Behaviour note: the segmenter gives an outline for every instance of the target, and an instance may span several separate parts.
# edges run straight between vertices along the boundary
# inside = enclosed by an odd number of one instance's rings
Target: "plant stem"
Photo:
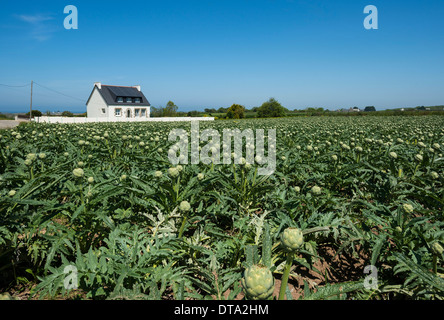
[[[252,187],[254,187],[256,180],[257,173],[258,169],[256,165],[255,170],[252,183]]]
[[[433,255],[433,273],[436,274],[437,274],[437,256],[435,255]]]
[[[237,184],[237,178],[235,164],[233,160],[233,164],[232,168],[233,166],[233,171],[235,184]]]
[[[176,199],[174,200],[178,201],[179,195],[180,178],[180,173],[178,177],[177,176],[176,186],[175,184],[174,188],[176,192]]]
[[[418,163],[415,168],[413,175],[414,177],[418,169],[420,164]]]
[[[188,215],[185,215],[182,222],[181,226],[179,230],[178,238],[182,238],[182,237],[185,227],[187,221]]]
[[[245,171],[244,173],[245,168],[243,166],[242,169],[242,193],[245,197],[246,192],[246,188],[247,180],[245,176]]]
[[[289,275],[290,271],[293,261],[293,253],[288,253],[285,267],[283,275],[281,279],[281,285],[280,289],[279,296],[278,300],[284,300],[286,289],[288,282]]]
[[[84,196],[83,183],[81,182],[79,182],[80,189],[81,203],[83,206],[85,202],[84,201]]]

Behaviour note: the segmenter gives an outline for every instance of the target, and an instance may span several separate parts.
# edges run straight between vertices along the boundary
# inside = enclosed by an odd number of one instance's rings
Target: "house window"
[[[135,103],[141,103],[141,98],[135,98]]]
[[[104,114],[106,113],[106,109],[104,108],[101,109],[103,115]]]
[[[135,117],[139,117],[140,115],[140,109],[135,109]]]
[[[127,109],[126,112],[126,116],[127,118],[131,118],[131,109]]]
[[[146,109],[141,109],[141,117],[145,117],[146,115]]]
[[[132,98],[131,97],[127,97],[126,100],[127,103],[132,103]]]
[[[122,103],[123,103],[123,97],[117,97],[117,102]]]
[[[116,108],[115,111],[115,116],[121,116],[121,108]]]

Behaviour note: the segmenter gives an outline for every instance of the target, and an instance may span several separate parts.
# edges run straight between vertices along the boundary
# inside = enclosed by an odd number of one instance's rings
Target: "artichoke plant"
[[[423,156],[421,154],[417,154],[413,157],[419,162],[423,161]]]
[[[281,236],[281,242],[286,252],[294,252],[300,248],[303,244],[304,240],[303,239],[303,235],[301,230],[297,228],[293,228],[291,227],[286,229],[285,229]]]
[[[410,204],[405,203],[404,205],[403,203],[403,208],[406,213],[413,213],[414,209],[412,205]]]
[[[180,211],[181,211],[185,212],[190,210],[191,208],[190,203],[187,201],[182,201],[179,206]]]
[[[155,171],[154,176],[157,178],[161,178],[163,174],[162,171]]]
[[[281,286],[279,296],[279,300],[283,300],[284,298],[289,276],[291,267],[293,262],[294,254],[304,243],[303,234],[301,230],[293,227],[288,227],[290,228],[285,229],[281,236],[281,242],[285,252],[287,253],[287,257],[283,275],[281,281]]]
[[[390,152],[389,155],[391,158],[396,159],[397,157],[397,153],[395,152]]]
[[[8,293],[3,293],[1,294],[0,295],[0,300],[19,300],[21,299],[12,296]]]
[[[318,186],[314,186],[311,188],[311,192],[315,195],[320,195],[321,193],[322,192],[320,187]]]
[[[432,261],[433,271],[436,275],[437,274],[437,270],[438,258],[441,258],[443,254],[444,250],[444,249],[438,242],[434,242],[433,244],[432,242],[431,248],[433,255],[433,263]]]
[[[178,168],[174,167],[168,169],[168,174],[172,177],[177,177],[179,175],[179,171]]]
[[[275,280],[273,276],[271,271],[266,267],[261,265],[253,265],[244,271],[244,276],[241,281],[246,295],[247,299],[254,300],[267,300],[272,296],[274,289],[275,284]]]
[[[442,255],[444,250],[442,246],[437,242],[435,242],[431,245],[431,249],[434,255],[439,256],[441,256]]]
[[[83,169],[79,168],[77,168],[73,170],[73,175],[78,178],[83,177],[84,173]]]

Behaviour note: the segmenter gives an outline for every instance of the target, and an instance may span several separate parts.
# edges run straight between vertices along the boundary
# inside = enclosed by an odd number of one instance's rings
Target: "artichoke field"
[[[167,140],[169,131],[180,128],[190,133],[190,123],[152,123],[29,124],[0,132],[0,294],[22,285],[32,287],[30,298],[72,297],[73,292],[86,299],[293,299],[296,295],[300,299],[444,299],[443,231],[444,179],[444,118],[440,116],[375,117],[319,117],[206,122],[199,125],[201,130],[211,128],[221,132],[225,128],[276,130],[276,170],[269,176],[257,175],[259,164],[170,164],[167,152],[174,143]],[[354,273],[343,270],[340,279],[333,277],[333,258],[361,260]],[[377,271],[377,287],[367,288],[365,266],[372,265]],[[75,289],[66,286],[67,266],[75,267],[77,280]],[[308,271],[317,273],[322,281],[314,284]],[[321,247],[335,251],[335,256],[324,255]],[[317,262],[327,265],[326,270],[317,270]]]

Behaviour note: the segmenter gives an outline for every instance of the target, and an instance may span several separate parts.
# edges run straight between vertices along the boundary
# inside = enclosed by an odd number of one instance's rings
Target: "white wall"
[[[109,111],[107,105],[104,100],[97,88],[95,85],[93,92],[89,101],[87,105],[87,117],[90,118],[107,118],[108,116]],[[100,109],[105,108],[105,113],[104,115]]]
[[[39,123],[83,123],[106,122],[162,122],[195,121],[214,121],[214,117],[170,117],[148,118],[128,118],[124,117],[114,118],[108,118],[98,117],[94,118],[90,117],[53,117],[44,116],[40,117],[36,117],[32,120]]]
[[[145,119],[150,118],[150,107],[144,106],[121,106],[115,105],[117,106],[109,106],[108,109],[109,114],[108,118],[111,120],[122,121],[126,119],[128,119],[126,113],[127,109],[131,109],[131,118],[135,118],[135,109],[145,109],[146,113],[145,117],[141,117],[139,113],[139,117],[141,121]],[[115,109],[120,107],[121,111],[121,116],[115,116]]]

